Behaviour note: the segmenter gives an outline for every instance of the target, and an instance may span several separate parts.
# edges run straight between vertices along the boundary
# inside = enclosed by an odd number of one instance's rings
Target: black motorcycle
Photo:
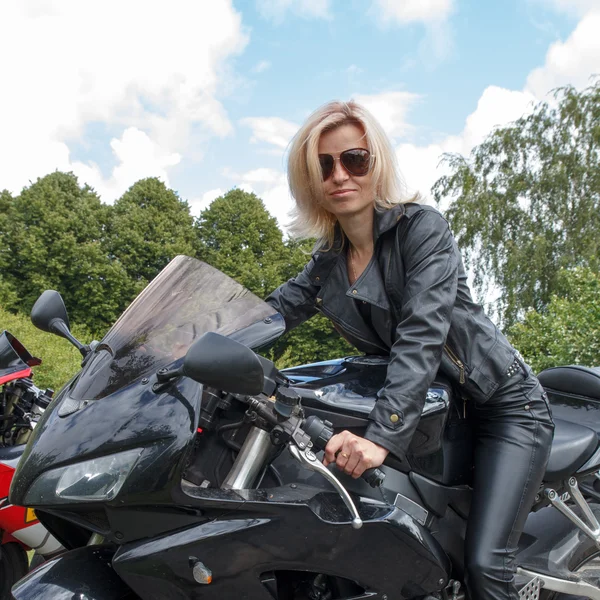
[[[88,349],[70,336],[64,302],[56,292],[45,291],[34,307],[31,318],[38,327],[71,339],[85,354],[82,371],[57,394],[34,430],[12,483],[10,501],[35,508],[38,518],[70,551],[36,569],[13,587],[14,599],[201,599],[328,600],[463,599],[463,543],[470,502],[471,454],[469,407],[440,375],[429,389],[421,421],[405,458],[388,456],[383,466],[356,480],[321,464],[320,453],[334,432],[345,429],[361,434],[385,375],[386,358],[365,356],[308,365],[281,372],[253,351],[274,341],[284,330],[283,320],[270,306],[215,269],[191,258],[176,257],[123,314],[101,342]],[[596,430],[557,419],[556,437],[546,474],[522,537],[517,559],[520,594],[523,599],[585,597],[600,600],[600,505],[586,500],[578,484],[591,481],[600,468],[600,450]],[[573,399],[577,389],[561,407],[576,418],[585,411]],[[600,397],[600,385],[591,394]]]

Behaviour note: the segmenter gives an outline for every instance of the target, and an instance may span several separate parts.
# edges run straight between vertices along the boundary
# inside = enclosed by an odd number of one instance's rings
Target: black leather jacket
[[[390,354],[385,384],[379,393],[365,437],[401,457],[405,454],[420,417],[428,389],[439,368],[464,395],[479,403],[487,401],[508,376],[507,372],[517,353],[504,336],[487,317],[482,307],[472,300],[459,250],[446,221],[435,208],[408,202],[388,210],[374,212],[374,257],[353,286],[349,285],[345,253],[338,230],[332,251],[317,250],[301,273],[275,290],[266,300],[285,318],[288,331],[320,311],[331,320],[336,328],[348,341],[367,354]],[[359,311],[358,301],[370,304],[372,327],[366,324]]]

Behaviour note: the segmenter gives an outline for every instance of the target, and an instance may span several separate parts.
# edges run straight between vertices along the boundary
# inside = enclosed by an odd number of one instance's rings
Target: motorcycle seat
[[[539,373],[538,378],[544,389],[550,394],[561,393],[570,396],[581,396],[592,399],[600,399],[600,368],[596,368],[573,365],[549,368]]]
[[[562,481],[575,473],[594,453],[598,446],[598,438],[596,432],[585,426],[554,418],[555,424],[555,432],[544,480],[549,482]]]

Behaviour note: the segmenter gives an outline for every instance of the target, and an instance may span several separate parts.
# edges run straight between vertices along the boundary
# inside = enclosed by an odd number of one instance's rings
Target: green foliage
[[[262,201],[255,194],[245,192],[239,189],[232,189],[224,195],[214,200],[210,206],[201,213],[197,226],[197,257],[221,270],[260,297],[264,297],[281,282],[282,269],[285,265],[287,253],[282,234],[275,219],[266,210]]]
[[[33,368],[33,379],[35,384],[42,389],[50,387],[57,392],[80,368],[82,356],[66,339],[36,329],[26,315],[13,314],[0,307],[0,331],[7,330],[17,338],[27,349],[32,355],[42,359],[42,365]],[[84,327],[74,326],[71,331],[82,343],[88,343],[92,339],[90,334]]]
[[[28,314],[34,302],[44,289],[55,289],[63,295],[72,322],[84,325],[99,338],[150,280],[177,254],[195,255],[229,275],[260,297],[265,297],[283,282],[297,274],[309,259],[314,240],[300,241],[284,240],[282,232],[257,196],[235,189],[214,201],[194,225],[188,204],[155,177],[138,181],[113,206],[102,204],[95,192],[87,186],[80,186],[74,174],[56,172],[38,180],[15,197],[7,192],[0,193],[0,305],[4,310],[2,316],[8,320],[8,311]],[[283,367],[356,353],[322,316],[318,315],[275,343],[269,355]],[[52,350],[38,377],[52,379],[52,385],[75,370],[79,360],[78,353],[62,340],[24,328],[16,315],[10,325],[28,336],[34,335],[32,345]],[[68,354],[74,357],[75,363],[63,368]]]
[[[551,300],[543,311],[529,311],[522,322],[513,326],[510,332],[511,341],[519,348],[534,370],[539,371],[549,367],[567,364],[577,364],[587,366],[600,366],[600,274],[585,268],[576,268],[572,270],[561,269],[557,277],[557,293],[552,295]]]
[[[554,103],[539,103],[530,115],[520,118],[514,125],[496,130],[466,158],[450,154],[444,158],[452,173],[440,179],[433,187],[437,202],[452,199],[446,215],[461,247],[466,263],[474,268],[476,288],[481,295],[489,285],[499,288],[502,294],[496,308],[504,324],[509,327],[530,308],[541,312],[557,289],[559,269],[586,266],[597,272],[600,263],[600,80],[581,92],[568,87],[556,90]]]
[[[233,189],[213,202],[201,215],[197,226],[199,258],[221,270],[260,297],[264,297],[289,278],[296,276],[310,259],[310,251],[316,240],[288,240],[284,243],[282,233],[260,199],[256,195],[237,189]],[[324,317],[318,315],[275,342],[268,355],[281,368],[321,360],[325,360],[356,353],[355,349],[343,340]]]
[[[332,359],[356,354],[359,352],[336,332],[329,320],[321,314],[317,315],[285,335],[277,341],[271,352],[271,356],[279,368],[284,368],[296,365]],[[314,239],[307,240],[288,240],[286,246],[288,257],[282,268],[282,282],[298,274],[310,258],[312,249],[315,243]]]
[[[157,178],[148,178],[136,182],[112,207],[107,243],[109,256],[118,257],[126,272],[128,280],[128,290],[120,305],[120,310],[124,309],[129,303],[160,271],[177,254],[194,255],[194,245],[193,219],[189,211],[189,205]]]
[[[55,172],[37,181],[14,198],[4,193],[1,200],[6,211],[0,235],[2,254],[0,260],[3,270],[1,283],[3,307],[28,313],[36,299],[46,289],[55,289],[62,294],[70,314],[75,322],[85,323],[93,330],[105,328],[120,312],[119,302],[127,283],[126,274],[119,262],[107,256],[103,245],[109,207],[103,205],[93,190],[87,186],[80,187],[74,174]]]

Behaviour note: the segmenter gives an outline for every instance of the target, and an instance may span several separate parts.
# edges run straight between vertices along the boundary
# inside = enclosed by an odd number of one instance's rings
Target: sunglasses
[[[322,172],[322,176],[324,181],[328,179],[332,174],[334,170],[335,161],[339,160],[348,173],[355,176],[366,176],[370,170],[373,163],[372,158],[374,158],[367,149],[359,148],[344,150],[338,158],[328,154],[319,154],[319,160]]]

